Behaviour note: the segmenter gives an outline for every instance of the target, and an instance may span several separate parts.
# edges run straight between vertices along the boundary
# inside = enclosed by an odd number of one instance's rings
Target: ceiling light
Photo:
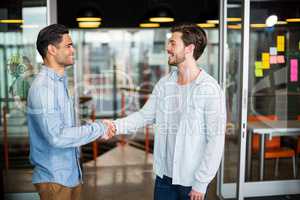
[[[148,21],[154,22],[158,22],[162,23],[167,22],[173,22],[174,20],[174,18],[170,17],[152,17],[148,19],[150,20]]]
[[[199,23],[196,25],[202,28],[212,28],[216,27],[216,25],[211,23]]]
[[[161,22],[159,23],[173,22],[175,21],[173,13],[171,9],[168,5],[164,4],[160,4],[154,7],[154,8],[150,10],[149,15],[149,21],[152,22]]]
[[[226,26],[230,29],[237,29],[235,30],[240,29],[241,29],[241,24],[230,24],[232,25],[228,25]]]
[[[144,22],[146,23],[141,23],[140,22],[139,27],[144,28],[156,28],[160,27],[160,24],[158,23]]]
[[[266,20],[266,22],[265,22],[268,27],[272,27],[273,26],[277,23],[278,19],[277,15],[270,15]]]
[[[20,24],[24,23],[24,20],[18,19],[2,19],[4,20],[0,20],[0,23],[15,24]]]
[[[79,17],[75,19],[77,20],[75,21],[88,22],[97,22],[103,20],[99,17]]]
[[[227,8],[240,8],[241,6],[241,4],[235,3],[237,4],[229,3],[228,2]]]
[[[241,18],[235,17],[229,17],[228,19],[227,17],[227,22],[240,22],[243,20]],[[219,24],[219,20],[207,20],[206,23],[213,24]]]
[[[268,26],[265,24],[250,24],[250,27],[253,28],[265,28]]]
[[[227,21],[230,22],[240,22],[243,20],[241,18],[235,17],[231,17],[227,18]]]
[[[82,21],[78,23],[79,28],[98,28],[100,26],[101,22],[92,22]]]
[[[219,24],[219,20],[208,20],[205,22],[212,24]]]
[[[290,23],[293,22],[300,22],[300,18],[289,18],[285,20]]]
[[[76,20],[78,23],[78,27],[81,28],[97,28],[100,26],[102,19],[101,14],[98,9],[95,8],[95,6],[90,5],[86,7],[85,7],[80,10],[79,11],[76,16]]]
[[[35,24],[24,24],[20,25],[21,28],[26,29],[30,29],[39,28],[39,25]]]
[[[277,23],[275,24],[280,25],[284,25],[288,23],[285,21],[277,21]]]
[[[169,39],[172,37],[172,33],[168,32],[167,34],[166,32],[166,38]]]

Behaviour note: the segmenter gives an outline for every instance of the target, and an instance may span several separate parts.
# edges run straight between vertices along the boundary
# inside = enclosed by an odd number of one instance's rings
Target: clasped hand
[[[102,119],[102,123],[103,123],[107,126],[107,130],[106,132],[101,139],[107,140],[112,138],[112,137],[116,135],[116,127],[113,121],[109,120],[105,120],[107,119],[103,120]]]

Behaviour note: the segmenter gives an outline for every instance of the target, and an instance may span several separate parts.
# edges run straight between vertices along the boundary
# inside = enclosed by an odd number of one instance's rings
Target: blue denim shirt
[[[47,67],[43,68],[31,85],[28,96],[27,114],[30,144],[30,160],[34,167],[33,175],[32,179],[33,183],[54,182],[69,187],[73,187],[79,184],[82,180],[82,174],[79,161],[80,153],[79,147],[92,141],[102,136],[106,130],[106,126],[101,123],[93,123],[77,127],[75,127],[75,120],[74,107],[72,99],[68,94],[67,83],[67,79],[66,75],[60,76],[51,69]]]

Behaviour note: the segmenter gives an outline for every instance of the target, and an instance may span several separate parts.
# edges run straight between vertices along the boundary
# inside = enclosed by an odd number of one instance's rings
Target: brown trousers
[[[66,187],[62,185],[55,183],[38,183],[40,184],[35,184],[35,186],[39,194],[41,200],[80,200],[81,192],[81,184],[80,184],[77,186],[72,188]]]

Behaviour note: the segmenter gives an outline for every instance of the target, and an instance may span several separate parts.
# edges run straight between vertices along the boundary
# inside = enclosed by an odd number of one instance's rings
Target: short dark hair
[[[181,25],[177,25],[171,28],[171,32],[174,33],[174,32],[178,32],[182,33],[182,39],[185,46],[187,46],[194,43],[195,47],[193,55],[193,56],[195,59],[196,60],[201,56],[207,44],[207,39],[206,34],[204,30],[198,26],[194,24],[179,24]]]
[[[69,32],[67,28],[63,25],[59,24],[53,24],[44,28],[39,32],[36,43],[37,49],[42,58],[45,58],[47,53],[47,49],[49,44],[56,45],[62,41],[62,38],[63,34],[68,34]]]

